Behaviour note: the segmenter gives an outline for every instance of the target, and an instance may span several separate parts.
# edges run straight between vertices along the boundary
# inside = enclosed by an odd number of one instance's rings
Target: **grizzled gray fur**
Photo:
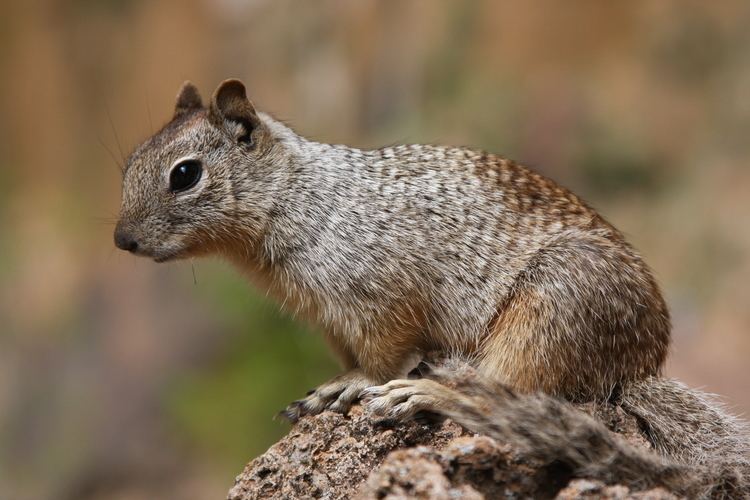
[[[523,394],[540,393],[579,401],[600,400],[637,388],[658,391],[658,380],[669,346],[670,326],[668,311],[650,270],[621,234],[577,196],[537,173],[499,156],[463,148],[420,145],[398,146],[369,151],[309,141],[266,114],[258,113],[247,98],[241,81],[229,80],[220,85],[206,108],[193,84],[186,83],[179,92],[173,120],[143,144],[129,157],[124,174],[122,208],[114,239],[120,248],[161,261],[216,253],[235,263],[257,286],[273,295],[285,308],[320,326],[346,371],[287,408],[289,418],[330,409],[345,412],[367,387],[373,411],[386,411],[391,418],[408,418],[422,410],[437,410],[455,392],[434,381],[416,392],[401,380],[427,352],[436,351],[471,364],[479,380]]]

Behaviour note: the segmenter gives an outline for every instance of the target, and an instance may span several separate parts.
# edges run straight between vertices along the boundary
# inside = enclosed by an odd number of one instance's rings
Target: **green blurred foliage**
[[[175,429],[184,433],[184,439],[212,455],[213,459],[231,467],[264,450],[288,430],[290,424],[274,413],[282,410],[295,398],[301,397],[309,390],[336,373],[336,364],[328,352],[321,337],[283,313],[257,291],[248,289],[247,284],[240,276],[224,267],[211,266],[212,279],[201,292],[205,300],[213,304],[228,322],[225,326],[228,330],[240,332],[224,346],[225,354],[201,369],[186,375],[176,382],[167,401],[168,413],[175,423]]]

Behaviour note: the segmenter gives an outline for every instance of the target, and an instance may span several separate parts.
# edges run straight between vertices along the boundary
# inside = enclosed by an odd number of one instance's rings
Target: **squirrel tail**
[[[661,486],[692,498],[750,498],[750,449],[746,425],[730,415],[711,396],[669,379],[651,378],[628,384],[611,404],[637,419],[639,427],[636,431],[650,443],[653,451],[633,445],[611,432],[600,419],[595,419],[571,403],[542,393],[521,394],[501,384],[487,383],[456,367],[433,367],[425,375],[435,386],[427,391],[434,394],[444,388],[442,396],[431,400],[441,403],[422,408],[447,416],[471,431],[484,434],[515,446],[521,453],[544,464],[566,467],[576,476],[623,484],[638,490]]]
[[[750,434],[746,423],[730,414],[715,396],[690,388],[675,380],[653,377],[644,380],[632,382],[624,387],[618,403],[626,413],[636,418],[643,433],[659,455],[671,461],[694,468],[693,484],[697,489],[696,496],[737,498],[750,495]]]

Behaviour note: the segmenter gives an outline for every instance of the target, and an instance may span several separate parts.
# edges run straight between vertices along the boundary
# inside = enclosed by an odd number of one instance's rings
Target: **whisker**
[[[113,134],[117,144],[120,155],[122,159],[122,163],[125,164],[125,155],[124,155],[120,140],[113,122],[108,106],[105,103],[105,111]]]
[[[119,214],[113,213],[109,211],[104,211],[108,215],[93,215],[89,216],[89,219],[95,221],[99,223],[111,224],[115,224],[120,219]]]
[[[147,114],[150,128],[152,136],[154,134],[154,130],[151,112],[148,88],[146,88],[146,100]]]
[[[115,163],[119,169],[121,175],[124,173],[124,164],[119,161],[111,150],[106,144],[101,137],[102,136],[98,136],[98,140],[100,144],[108,153],[111,158]]]

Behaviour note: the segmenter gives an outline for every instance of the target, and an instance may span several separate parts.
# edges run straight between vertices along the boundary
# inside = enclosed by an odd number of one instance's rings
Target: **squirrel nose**
[[[126,230],[122,226],[118,225],[115,230],[114,237],[114,241],[116,246],[120,249],[131,252],[135,252],[138,248],[138,243],[134,237]]]

